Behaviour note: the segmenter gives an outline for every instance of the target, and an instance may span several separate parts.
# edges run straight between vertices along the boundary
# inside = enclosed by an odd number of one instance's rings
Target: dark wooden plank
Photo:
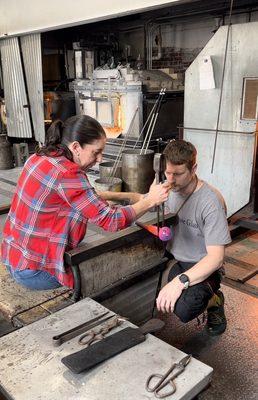
[[[253,286],[246,283],[243,284],[243,283],[235,281],[226,277],[224,277],[223,280],[223,284],[238,290],[244,293],[246,293],[255,297],[258,297],[258,290],[256,286]]]

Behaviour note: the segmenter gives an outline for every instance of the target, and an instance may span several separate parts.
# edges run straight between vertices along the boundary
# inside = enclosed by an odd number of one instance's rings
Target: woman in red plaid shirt
[[[89,182],[86,174],[87,170],[102,159],[102,154],[106,141],[106,135],[101,125],[94,119],[88,116],[75,116],[70,118],[64,123],[57,121],[53,123],[49,129],[45,145],[29,158],[25,164],[19,179],[8,216],[4,227],[2,247],[2,260],[12,276],[17,282],[31,289],[43,290],[56,288],[63,285],[73,288],[73,276],[70,268],[64,266],[64,251],[77,247],[85,235],[88,221],[99,226],[108,231],[117,231],[125,228],[151,208],[167,200],[169,188],[165,184],[153,185],[147,195],[138,197],[133,205],[125,206],[110,206],[104,199],[99,196]]]

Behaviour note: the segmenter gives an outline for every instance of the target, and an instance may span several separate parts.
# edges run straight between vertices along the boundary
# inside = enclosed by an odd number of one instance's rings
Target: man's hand
[[[178,299],[180,296],[184,287],[182,283],[179,281],[178,277],[176,277],[170,282],[162,288],[158,296],[156,301],[157,307],[158,310],[164,313],[166,312],[171,314],[174,310],[175,304]]]

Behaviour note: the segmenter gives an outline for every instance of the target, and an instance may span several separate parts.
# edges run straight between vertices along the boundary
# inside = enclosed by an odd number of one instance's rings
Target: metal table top
[[[7,393],[9,398],[15,400],[59,400],[63,399],[76,400],[84,399],[91,400],[128,400],[155,399],[154,394],[145,391],[145,381],[151,373],[165,373],[173,363],[178,361],[186,354],[149,334],[144,342],[106,361],[87,372],[76,375],[69,371],[61,362],[62,357],[80,350],[81,346],[77,343],[78,337],[74,338],[58,347],[54,347],[52,343],[52,337],[82,323],[107,310],[107,309],[89,298],[80,301],[45,318],[0,338],[0,384],[3,392]],[[212,368],[193,358],[182,374],[176,379],[177,391],[171,398],[175,400],[184,399],[193,399],[211,380]],[[116,329],[120,329],[133,324],[126,322]]]

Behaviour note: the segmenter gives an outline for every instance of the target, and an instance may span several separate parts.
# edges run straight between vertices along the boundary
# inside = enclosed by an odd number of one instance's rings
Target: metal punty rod
[[[160,99],[158,103],[154,115],[154,120],[152,125],[151,130],[147,143],[145,150],[145,155],[149,146],[150,140],[153,134],[154,130],[157,120],[160,110],[162,102],[163,97],[165,94],[166,88],[164,88],[162,93],[161,94]]]
[[[152,116],[155,109],[157,105],[158,101],[159,98],[157,98],[152,108],[144,125],[136,142],[133,148],[134,149],[135,149],[144,131],[144,130],[146,127],[149,121]]]
[[[141,149],[140,154],[142,154],[145,146],[150,134],[153,123],[153,121],[155,117],[155,112],[161,99],[163,92],[163,87],[159,93],[158,98],[154,106],[154,110],[152,115],[150,123],[148,127],[147,133],[146,133],[144,141]]]
[[[111,171],[110,177],[111,179],[111,184],[115,174],[118,167],[121,156],[126,144],[127,140],[131,133],[134,121],[136,116],[139,109],[138,106],[135,111],[129,127],[124,139],[122,143],[118,154],[113,167]]]

